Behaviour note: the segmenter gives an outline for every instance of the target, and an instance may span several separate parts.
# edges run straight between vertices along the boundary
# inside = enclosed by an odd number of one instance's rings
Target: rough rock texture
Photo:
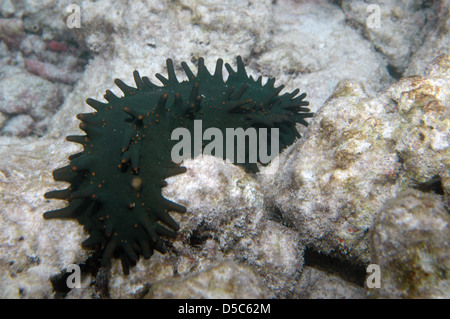
[[[21,137],[30,135],[33,130],[34,124],[33,118],[30,116],[26,114],[20,114],[9,119],[2,129],[1,132],[6,135],[10,135],[21,136]]]
[[[378,12],[368,8],[368,3],[362,1],[342,0],[340,3],[349,24],[361,30],[362,34],[385,56],[388,62],[390,72],[395,77],[400,77],[408,66],[411,57],[421,45],[428,33],[434,28],[437,14],[445,5],[438,1],[407,0],[379,1],[371,1],[370,4],[376,5],[379,9],[379,26],[371,27],[372,18],[371,14],[377,14]],[[439,54],[444,52],[434,52]]]
[[[268,295],[260,277],[250,267],[241,265],[231,262],[225,262],[215,266],[211,267],[198,273],[178,279],[169,279],[156,282],[152,285],[149,291],[145,296],[146,299],[212,299],[238,299],[242,298],[249,299],[256,299],[267,298]]]
[[[387,201],[375,219],[370,232],[371,262],[379,265],[381,270],[381,289],[369,289],[369,297],[392,298],[450,298],[450,217],[441,200],[440,196],[433,194],[428,194],[415,190],[409,190],[399,194],[396,198]]]
[[[25,36],[25,32],[22,20],[18,19],[0,19],[0,40],[6,44],[8,48],[13,49],[17,49]]]
[[[266,296],[287,296],[294,285],[302,266],[302,254],[303,248],[298,242],[298,235],[286,227],[266,220],[263,197],[255,180],[240,168],[210,156],[202,158],[185,161],[183,165],[188,169],[187,173],[167,179],[169,186],[164,189],[164,196],[187,207],[188,213],[180,215],[174,214],[174,218],[180,223],[180,233],[177,239],[167,243],[170,253],[166,255],[157,254],[147,261],[143,260],[138,263],[136,270],[124,278],[119,260],[113,261],[110,289],[111,297],[127,297],[125,291],[137,293],[145,288],[144,283],[153,282],[165,277],[188,276],[193,273],[207,269],[219,261],[234,260],[252,266],[254,271],[263,278],[264,285],[271,289],[266,291]]]
[[[2,229],[0,233],[0,298],[52,298],[53,292],[49,278],[76,261],[80,262],[87,258],[87,252],[79,249],[79,243],[83,237],[82,227],[75,221],[60,221],[45,222],[42,217],[42,212],[51,207],[60,208],[63,203],[51,202],[42,199],[43,194],[55,185],[50,171],[58,167],[49,159],[61,151],[62,144],[55,141],[32,139],[0,138],[0,197],[1,201],[0,222]]]
[[[73,42],[74,37],[71,30],[67,27],[64,21],[65,9],[70,1],[16,1],[2,0],[0,6],[0,112],[7,120],[6,127],[0,131],[1,135],[27,136],[32,135],[42,136],[47,130],[50,119],[62,103],[65,97],[79,79],[87,60],[83,57],[84,51],[78,45]]]
[[[282,83],[286,83],[293,88],[299,87],[307,92],[311,108],[314,112],[319,109],[334,90],[339,81],[350,78],[364,83],[368,91],[373,93],[387,86],[390,82],[390,78],[386,68],[386,63],[370,42],[364,40],[360,33],[346,23],[346,17],[340,8],[329,1],[278,1],[277,5],[274,10],[274,33],[267,45],[267,49],[255,63],[255,67],[268,76],[273,76],[274,71],[281,74],[276,79]],[[320,59],[315,58],[320,55]]]
[[[423,41],[423,43],[413,55],[405,73],[406,76],[421,74],[425,71],[426,67],[431,63],[434,58],[442,54],[450,51],[450,6],[448,1],[434,1],[436,8],[436,18],[435,23],[433,20],[434,28],[428,33]]]
[[[15,18],[23,20],[24,27],[27,32],[36,33],[41,33],[44,39],[52,39],[59,36],[60,38],[70,36],[71,31],[67,26],[65,22],[66,9],[69,4],[74,2],[70,0],[59,0],[55,1],[51,0],[36,1],[30,0],[15,1],[7,0],[2,0],[0,3],[0,12],[1,16],[9,18]]]
[[[17,67],[4,67],[3,72],[0,77],[0,111],[9,118],[1,132],[4,134],[10,134],[18,136],[27,136],[34,130],[42,133],[43,129],[48,123],[48,119],[53,113],[62,104],[62,92],[58,86],[40,77],[28,73]]]
[[[402,93],[397,108],[400,116],[398,128],[393,132],[393,136],[397,143],[395,148],[400,157],[405,173],[401,183],[426,190],[430,183],[434,181],[437,188],[435,191],[444,195],[444,201],[447,207],[450,208],[450,83],[450,55],[440,55],[428,67],[424,77],[413,77],[406,80],[410,88]]]
[[[156,72],[164,73],[166,59],[170,57],[174,60],[176,74],[179,79],[187,78],[179,65],[183,61],[195,64],[199,57],[204,57],[206,66],[211,70],[219,57],[233,63],[237,55],[241,55],[245,60],[256,48],[263,48],[269,37],[269,29],[272,24],[271,0],[260,0],[249,3],[240,1],[232,1],[225,3],[210,1],[136,1],[131,6],[126,3],[114,3],[108,0],[96,1],[98,2],[83,1],[80,8],[83,13],[83,28],[73,30],[77,40],[98,56],[91,60],[85,71],[83,80],[68,97],[60,111],[55,117],[55,124],[50,134],[54,137],[60,137],[67,127],[72,128],[75,133],[78,125],[74,115],[91,110],[84,102],[85,98],[90,97],[101,100],[105,90],[110,89],[118,95],[120,91],[113,83],[114,77],[119,77],[128,84],[133,81],[132,71],[137,70],[143,75],[148,75],[151,81],[159,81],[153,78]]]
[[[366,293],[363,288],[348,282],[337,276],[317,269],[306,265],[304,268],[299,282],[295,289],[297,291],[294,295],[295,298],[304,299],[366,299]]]
[[[447,102],[450,96],[449,86],[450,80],[449,56],[443,56],[435,60],[424,77],[406,78],[394,84],[376,98],[369,98],[358,83],[349,81],[341,82],[332,96],[315,116],[305,137],[281,155],[281,165],[274,176],[262,174],[260,179],[268,204],[279,210],[284,218],[291,222],[301,235],[305,245],[309,245],[322,252],[337,254],[351,260],[367,263],[369,259],[367,231],[376,213],[387,199],[394,197],[399,190],[408,187],[420,187],[436,177],[441,181],[445,198],[449,195],[448,181],[450,150],[450,110]]]

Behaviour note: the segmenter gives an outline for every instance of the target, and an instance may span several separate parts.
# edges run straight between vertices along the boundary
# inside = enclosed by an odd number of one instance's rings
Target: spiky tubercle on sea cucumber
[[[210,74],[205,66],[203,57],[198,60],[198,74],[194,74],[185,62],[180,63],[188,78],[181,82],[177,79],[172,60],[167,58],[168,79],[159,73],[155,76],[162,82],[162,86],[155,85],[146,77],[141,77],[137,71],[133,73],[136,87],[131,87],[118,79],[114,81],[125,96],[118,97],[108,89],[104,96],[107,103],[88,98],[86,102],[97,111],[90,113],[78,114],[77,118],[81,121],[80,128],[87,134],[78,136],[67,136],[66,140],[83,145],[83,151],[69,157],[70,164],[53,172],[54,180],[71,183],[68,188],[45,193],[45,198],[66,200],[70,203],[62,209],[49,211],[44,214],[44,219],[61,218],[77,219],[90,235],[81,245],[86,248],[103,250],[102,264],[106,265],[113,256],[121,258],[124,273],[128,275],[130,265],[135,265],[141,255],[148,260],[155,250],[165,254],[166,248],[160,236],[174,238],[179,226],[168,212],[185,212],[186,208],[163,197],[160,190],[167,185],[165,178],[183,173],[187,170],[171,160],[171,151],[177,141],[171,140],[171,132],[180,126],[193,132],[194,120],[201,118],[203,129],[217,128],[226,136],[226,128],[278,128],[280,151],[300,137],[295,123],[307,125],[305,118],[311,117],[305,93],[298,95],[299,90],[279,95],[284,86],[274,87],[275,79],[271,78],[263,85],[261,76],[255,80],[247,75],[242,59],[237,56],[237,71],[225,63],[229,76],[225,82],[222,75],[223,59],[217,61],[214,74]],[[247,160],[242,164],[247,170],[258,171],[257,165]]]

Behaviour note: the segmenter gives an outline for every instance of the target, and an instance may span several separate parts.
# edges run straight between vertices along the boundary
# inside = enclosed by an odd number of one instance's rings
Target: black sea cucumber
[[[300,136],[295,126],[297,122],[307,126],[305,119],[312,116],[304,100],[306,93],[297,96],[299,90],[279,95],[284,86],[274,87],[275,79],[269,78],[263,86],[261,77],[255,80],[247,75],[242,59],[237,56],[237,71],[225,63],[229,76],[225,82],[222,75],[223,59],[217,61],[214,74],[210,74],[204,64],[204,58],[198,59],[198,74],[194,74],[185,62],[180,63],[189,79],[181,82],[176,77],[172,60],[167,60],[168,79],[160,74],[155,75],[164,85],[158,86],[135,71],[133,76],[137,87],[130,87],[117,78],[115,82],[125,96],[119,97],[107,90],[104,96],[108,103],[103,103],[90,98],[85,101],[97,111],[92,113],[78,114],[77,118],[81,121],[80,127],[87,135],[68,136],[66,140],[84,145],[83,151],[69,157],[70,164],[53,172],[54,179],[71,183],[68,188],[45,193],[45,198],[61,199],[70,202],[65,208],[46,212],[43,218],[75,218],[91,235],[82,243],[83,247],[103,250],[102,264],[106,265],[113,256],[121,259],[124,273],[128,275],[130,265],[134,265],[141,255],[148,260],[155,250],[165,254],[166,249],[160,236],[175,237],[179,226],[168,212],[186,212],[184,207],[163,197],[160,190],[167,185],[165,178],[183,173],[187,170],[173,162],[171,156],[171,150],[177,142],[170,139],[172,131],[180,126],[193,132],[194,120],[201,119],[203,129],[218,128],[225,135],[225,128],[279,128],[279,150],[291,144]],[[257,164],[248,161],[248,153],[245,162],[240,164],[248,170],[257,171]]]

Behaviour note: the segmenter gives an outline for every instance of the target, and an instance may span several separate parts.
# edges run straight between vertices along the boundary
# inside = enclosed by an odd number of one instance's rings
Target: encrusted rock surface
[[[302,273],[301,278],[295,289],[296,291],[294,297],[302,299],[366,299],[366,293],[364,288],[344,280],[338,276],[309,266],[305,266]]]
[[[0,112],[9,117],[9,121],[6,121],[5,126],[1,132],[5,134],[20,136],[28,136],[34,129],[39,130],[42,126],[47,124],[49,118],[62,103],[62,92],[58,86],[40,77],[26,73],[20,67],[3,67],[3,73],[0,77]]]
[[[185,161],[184,166],[188,169],[187,173],[167,179],[169,185],[164,190],[163,195],[169,199],[186,206],[189,212],[181,215],[173,214],[181,228],[177,239],[167,243],[170,254],[164,255],[158,254],[147,261],[143,260],[138,263],[136,270],[124,278],[119,260],[113,260],[110,292],[112,297],[125,297],[124,290],[137,293],[145,288],[144,284],[167,277],[188,276],[199,271],[203,271],[221,261],[232,260],[251,267],[268,288],[264,295],[268,297],[282,297],[288,295],[301,271],[303,247],[299,244],[297,234],[286,227],[268,220],[264,208],[263,196],[256,181],[240,168],[210,156],[204,156],[204,158]]]
[[[369,297],[394,298],[450,298],[450,217],[441,200],[440,196],[421,192],[416,190],[409,190],[400,193],[397,197],[386,202],[374,221],[370,232],[371,262],[379,265],[381,270],[381,288],[369,290]]]
[[[450,51],[450,6],[448,1],[437,1],[433,2],[436,7],[436,17],[433,23],[432,29],[425,37],[422,44],[412,56],[409,65],[405,72],[406,76],[421,74],[424,72],[427,67],[435,57]]]
[[[276,76],[279,84],[284,83],[294,89],[298,87],[307,92],[311,110],[315,111],[319,109],[334,90],[336,86],[341,80],[350,79],[363,82],[367,91],[374,93],[390,84],[391,79],[386,68],[386,62],[379,53],[374,50],[373,43],[364,40],[359,31],[347,23],[346,16],[340,7],[328,1],[319,0],[317,1],[279,1],[274,9],[274,20],[273,35],[267,45],[267,49],[255,63],[255,67],[268,76]]]
[[[397,77],[401,76],[409,64],[411,57],[421,46],[428,33],[434,28],[438,13],[447,6],[440,1],[404,0],[380,1],[372,1],[370,8],[368,3],[360,1],[342,0],[340,2],[348,23],[354,26],[361,31],[364,36],[387,58],[391,73]]]
[[[50,119],[61,105],[69,92],[81,77],[86,60],[87,52],[74,43],[74,35],[64,22],[65,9],[70,2],[65,0],[53,1],[18,1],[2,0],[0,4],[0,115],[5,118],[5,127],[0,131],[0,135],[27,136],[43,136],[47,131]]]
[[[64,203],[52,202],[42,199],[43,194],[53,188],[55,184],[50,171],[59,166],[48,159],[61,151],[64,143],[49,140],[30,138],[26,139],[12,138],[0,138],[0,188],[1,198],[0,223],[1,227],[0,238],[0,298],[53,298],[53,288],[50,282],[50,277],[59,273],[71,263],[80,263],[87,258],[87,252],[80,249],[79,243],[84,237],[82,227],[75,221],[56,221],[46,222],[42,217],[42,212],[48,209],[54,209],[62,207]],[[69,146],[66,151],[71,151]]]
[[[152,285],[145,297],[149,299],[208,299],[238,299],[242,298],[249,299],[259,299],[268,297],[267,289],[263,284],[261,278],[250,267],[241,265],[231,262],[223,262],[216,266],[213,266],[200,272],[185,277],[174,279],[169,279],[156,282]]]
[[[273,176],[262,173],[260,180],[266,196],[267,204],[280,211],[283,217],[291,222],[301,235],[304,243],[322,252],[336,254],[357,262],[368,263],[370,259],[367,234],[373,218],[386,200],[396,196],[397,192],[408,187],[421,187],[436,178],[443,188],[444,197],[448,201],[449,192],[448,182],[450,151],[450,111],[448,101],[450,94],[449,88],[450,80],[449,56],[444,55],[435,60],[424,77],[405,78],[389,87],[385,92],[374,98],[368,97],[360,84],[352,81],[341,82],[327,102],[315,116],[305,137],[290,147],[281,155],[279,168]]]

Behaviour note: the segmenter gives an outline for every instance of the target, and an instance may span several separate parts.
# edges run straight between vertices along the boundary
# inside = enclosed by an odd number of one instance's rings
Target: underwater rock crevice
[[[334,257],[327,254],[322,253],[307,246],[304,253],[304,265],[313,267],[326,272],[334,274],[346,281],[350,282],[360,287],[365,287],[366,269],[365,271],[367,265],[361,264],[357,264],[346,261],[340,258]]]

